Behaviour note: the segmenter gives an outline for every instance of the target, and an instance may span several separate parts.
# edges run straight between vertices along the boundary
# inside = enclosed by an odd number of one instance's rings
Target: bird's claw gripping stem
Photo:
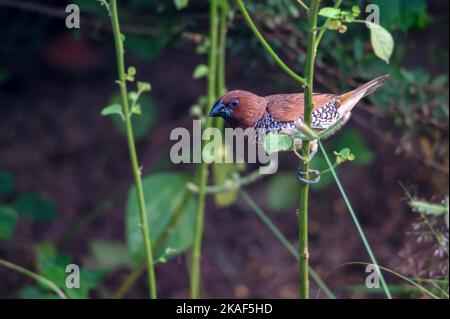
[[[300,183],[308,185],[314,184],[320,181],[320,176],[321,178],[320,171],[311,169],[306,172],[301,170],[302,169],[298,169],[296,174],[297,178],[300,182]],[[306,177],[307,175],[308,177],[308,178]]]

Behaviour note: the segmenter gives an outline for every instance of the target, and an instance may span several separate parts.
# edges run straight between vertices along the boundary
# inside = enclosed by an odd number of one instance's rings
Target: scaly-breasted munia
[[[232,127],[264,129],[266,133],[270,132],[274,132],[278,133],[282,128],[296,128],[296,121],[300,120],[303,121],[304,113],[304,93],[284,94],[279,94],[262,97],[247,91],[239,90],[235,90],[227,93],[217,101],[210,112],[209,116],[216,117],[223,117]],[[313,94],[313,108],[311,128],[321,130],[326,129],[351,112],[354,106],[364,97],[376,91],[389,76],[384,75],[360,86],[354,90],[341,95],[316,93]]]
[[[213,117],[223,117],[233,128],[254,128],[257,135],[262,130],[265,134],[272,132],[278,133],[285,129],[297,129],[297,121],[304,121],[304,93],[290,94],[279,94],[262,97],[247,91],[235,90],[227,93],[215,103],[209,115]],[[325,130],[341,119],[349,116],[352,110],[361,99],[377,90],[389,76],[383,75],[358,87],[351,91],[340,95],[316,93],[313,94],[313,107],[311,128],[319,130]],[[306,172],[298,170],[297,177],[301,183],[311,184],[320,180],[320,172],[313,170]],[[317,143],[312,143],[313,148],[310,159],[317,150]]]

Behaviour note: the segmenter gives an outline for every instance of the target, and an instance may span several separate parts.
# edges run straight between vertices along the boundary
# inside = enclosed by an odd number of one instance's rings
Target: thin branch
[[[290,76],[296,80],[302,85],[305,85],[306,83],[305,79],[297,74],[284,63],[274,51],[264,38],[256,26],[248,12],[242,0],[237,0],[241,11],[245,18],[249,26],[255,35],[266,50],[272,57],[275,61],[281,68],[283,70]]]
[[[322,28],[324,29],[321,29],[317,36],[316,42],[314,48],[315,52],[317,52],[318,47],[324,35],[327,30],[327,28]],[[342,2],[342,0],[337,0],[334,6],[335,9],[339,8]],[[325,21],[324,26],[325,26],[333,19],[329,18]]]
[[[301,0],[297,0],[297,1],[301,7],[302,6],[308,13],[309,9],[308,6]]]
[[[20,266],[2,259],[0,259],[0,265],[13,270],[20,273],[32,278],[35,280],[51,289],[57,295],[62,299],[67,299],[67,298],[63,291],[56,286],[53,282],[44,277],[26,269]]]
[[[321,142],[319,140],[319,146],[322,153],[329,167],[337,185],[340,192],[344,200],[356,227],[362,241],[371,260],[372,264],[379,268],[379,264],[378,263],[367,239],[352,206],[342,185],[339,178],[336,173],[330,160]],[[378,268],[378,274],[382,285],[386,295],[388,299],[392,299],[392,297],[387,284],[382,274]]]
[[[127,76],[125,70],[124,51],[122,34],[120,28],[117,5],[116,0],[111,0],[110,4],[111,16],[111,22],[114,32],[113,34],[115,43],[117,64],[117,70],[119,78],[121,98],[122,98],[122,110],[125,116],[125,124],[129,153],[136,191],[143,240],[146,254],[146,258],[148,277],[148,281],[150,293],[150,298],[157,299],[157,290],[154,269],[154,264],[152,248],[148,222],[147,209],[145,201],[141,175],[141,171],[138,160],[132,123],[130,115],[131,111],[129,104],[127,86]]]

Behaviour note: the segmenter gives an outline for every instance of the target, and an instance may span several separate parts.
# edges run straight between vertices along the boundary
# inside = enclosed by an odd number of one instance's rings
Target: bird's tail
[[[389,75],[383,75],[360,86],[354,90],[339,96],[340,107],[337,109],[341,117],[342,117],[353,109],[353,108],[362,98],[371,94],[375,92],[389,77]]]

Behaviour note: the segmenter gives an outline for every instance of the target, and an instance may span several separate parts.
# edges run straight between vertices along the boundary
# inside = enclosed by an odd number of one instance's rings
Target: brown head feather
[[[223,104],[230,108],[233,122],[239,127],[245,128],[254,126],[263,116],[266,111],[267,101],[266,99],[250,92],[241,90],[235,90],[229,92],[223,96],[221,100]],[[228,105],[234,99],[239,100],[239,104],[233,107]]]

